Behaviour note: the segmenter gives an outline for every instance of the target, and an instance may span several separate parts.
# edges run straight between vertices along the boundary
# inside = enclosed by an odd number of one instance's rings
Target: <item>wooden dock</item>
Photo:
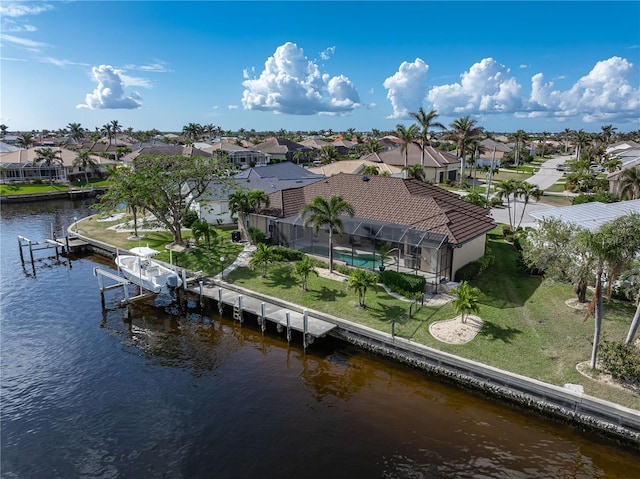
[[[258,322],[264,331],[266,324],[265,320],[276,323],[278,331],[287,330],[287,339],[290,339],[290,331],[294,330],[303,333],[305,345],[310,344],[314,338],[321,338],[338,326],[316,317],[306,310],[297,311],[272,301],[268,301],[228,288],[223,285],[202,285],[198,287],[192,287],[190,291],[217,302],[220,313],[226,305],[233,308],[233,319],[240,321],[244,320],[244,313],[252,314],[258,318]]]

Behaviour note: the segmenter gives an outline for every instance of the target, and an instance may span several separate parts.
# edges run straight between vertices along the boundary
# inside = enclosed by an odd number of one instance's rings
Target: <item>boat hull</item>
[[[119,269],[128,280],[145,289],[159,294],[163,289],[174,289],[182,285],[182,280],[176,272],[156,261],[143,257],[132,255],[117,255],[115,262]]]

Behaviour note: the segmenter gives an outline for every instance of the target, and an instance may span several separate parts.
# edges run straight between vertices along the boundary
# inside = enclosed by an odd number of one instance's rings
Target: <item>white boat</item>
[[[146,251],[140,251],[143,255],[135,254],[131,255],[125,254],[117,254],[115,261],[118,268],[127,279],[145,289],[155,293],[159,293],[164,289],[172,290],[182,285],[182,280],[178,274],[163,264],[150,259],[151,251],[148,247]],[[134,247],[131,251],[136,252]]]

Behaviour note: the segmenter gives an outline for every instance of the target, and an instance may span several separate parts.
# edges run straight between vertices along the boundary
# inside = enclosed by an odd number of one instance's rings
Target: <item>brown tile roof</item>
[[[281,211],[281,217],[296,216],[304,205],[310,203],[315,195],[329,199],[332,195],[339,194],[354,207],[357,217],[390,222],[414,227],[418,229],[446,234],[449,243],[458,244],[468,241],[493,229],[494,223],[483,208],[474,205],[463,200],[459,195],[418,180],[389,177],[373,176],[364,181],[363,176],[342,173],[305,187],[280,191],[271,195],[271,208]]]
[[[425,161],[424,166],[427,168],[441,168],[451,164],[459,164],[461,160],[453,154],[436,149],[428,145],[425,149]],[[386,164],[403,167],[405,160],[405,153],[400,146],[389,150],[370,154],[362,157],[363,160],[380,161]],[[420,164],[422,155],[420,147],[410,142],[409,146],[408,165]]]

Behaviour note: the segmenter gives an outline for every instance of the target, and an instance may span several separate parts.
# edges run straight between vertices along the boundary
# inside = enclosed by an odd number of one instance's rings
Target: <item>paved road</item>
[[[562,156],[554,158],[548,160],[542,164],[538,172],[526,180],[529,183],[536,185],[541,189],[544,190],[550,187],[558,181],[563,176],[564,172],[556,170],[557,164],[562,164],[574,157],[572,156]]]

